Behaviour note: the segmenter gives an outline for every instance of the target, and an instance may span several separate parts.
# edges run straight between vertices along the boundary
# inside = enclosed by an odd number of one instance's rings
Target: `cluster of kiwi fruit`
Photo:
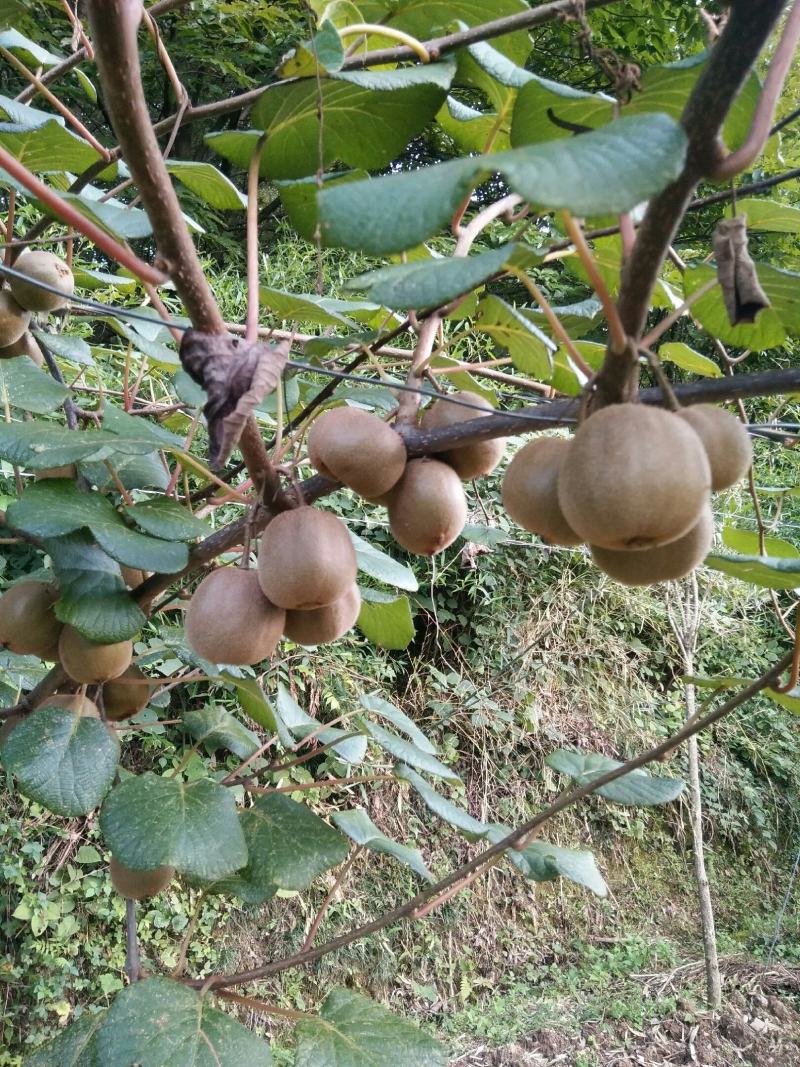
[[[60,309],[68,303],[74,291],[74,276],[68,264],[51,252],[42,250],[25,251],[14,263],[13,269],[26,278],[10,277],[8,288],[0,289],[0,358],[11,358],[26,354],[38,367],[43,364],[43,356],[40,347],[29,329],[33,313],[48,313]],[[42,288],[40,282],[58,291]]]
[[[567,546],[588,543],[594,562],[607,574],[626,585],[647,585],[686,576],[704,559],[713,540],[713,519],[710,503],[710,492],[729,488],[745,476],[752,462],[752,447],[746,428],[733,414],[712,405],[697,405],[672,412],[633,402],[603,407],[583,421],[572,438],[539,438],[522,447],[507,467],[502,486],[503,505],[514,522],[552,543]]]

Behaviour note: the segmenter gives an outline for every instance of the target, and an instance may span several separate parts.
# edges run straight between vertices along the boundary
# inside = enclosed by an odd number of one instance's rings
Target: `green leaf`
[[[596,131],[577,137],[516,149],[486,157],[462,158],[413,171],[323,189],[319,195],[322,234],[327,243],[380,255],[413,247],[443,228],[473,187],[498,171],[512,189],[537,206],[550,209],[565,208],[580,216],[624,213],[661,190],[681,171],[687,141],[681,127],[665,115],[623,117]]]
[[[59,537],[86,528],[90,530],[99,546],[111,557],[128,566],[161,573],[176,573],[184,568],[189,560],[186,545],[146,536],[130,529],[108,499],[97,492],[83,492],[73,481],[65,479],[45,479],[28,487],[20,498],[7,509],[8,522],[13,527],[40,538]]]
[[[410,568],[400,563],[382,551],[352,532],[348,531],[355,550],[358,569],[372,578],[382,583],[413,592],[417,591],[419,587],[416,577]]]
[[[541,256],[526,246],[510,242],[498,248],[472,256],[452,257],[429,259],[376,269],[354,278],[347,283],[349,288],[365,289],[372,300],[394,309],[422,308],[438,306],[481,285],[510,266],[522,268],[541,262]]]
[[[318,186],[317,176],[313,175],[299,180],[281,181],[275,183],[279,195],[290,222],[299,235],[309,242],[313,242],[318,220],[317,200]],[[367,178],[367,172],[362,169],[323,174],[322,178],[324,187]]]
[[[79,365],[88,366],[94,365],[90,346],[81,338],[65,334],[54,334],[33,328],[31,332],[42,344],[47,346],[54,355],[68,360]]]
[[[517,369],[526,374],[548,380],[552,371],[552,354],[556,346],[525,313],[490,293],[482,298],[478,307],[478,318],[474,325],[476,331],[488,334],[503,349],[507,351]]]
[[[617,780],[599,787],[595,792],[609,800],[625,805],[642,806],[667,803],[677,798],[685,788],[681,780],[662,777],[653,777],[641,770],[633,770]],[[585,786],[597,778],[619,767],[622,763],[599,754],[559,750],[547,756],[545,763],[555,770],[574,779],[578,787]]]
[[[194,161],[182,161],[166,159],[166,167],[169,173],[207,204],[219,210],[233,210],[240,211],[246,209],[247,199],[225,175],[210,163]]]
[[[536,840],[523,850],[508,853],[523,874],[535,881],[549,881],[558,876],[562,876],[588,889],[600,897],[607,897],[608,888],[598,868],[593,854],[589,851],[580,851],[552,845],[540,840]]]
[[[0,45],[15,54],[28,66],[49,68],[58,64],[62,61],[63,57],[47,51],[39,45],[25,36],[16,29],[10,28],[0,31]]]
[[[117,455],[141,455],[155,450],[158,446],[146,436],[123,438],[104,430],[71,431],[56,425],[39,421],[21,423],[15,422],[0,425],[0,457],[16,465],[34,470],[91,459],[99,461]]]
[[[268,136],[262,159],[262,173],[269,178],[287,179],[305,176],[338,160],[348,166],[379,169],[388,165],[433,118],[443,102],[455,72],[452,61],[386,70],[339,72],[320,79],[312,78],[273,84],[266,89],[253,108],[252,122]],[[207,141],[219,152],[219,139],[211,135]],[[325,118],[320,129],[320,107]]]
[[[486,112],[477,110],[466,105],[454,97],[448,96],[436,116],[436,121],[463,153],[482,153],[489,142],[494,151],[505,151],[511,146],[507,129],[501,115],[494,111]]]
[[[428,752],[381,726],[366,719],[358,719],[359,723],[382,749],[398,760],[435,777],[444,779],[450,782],[460,782],[460,778],[453,769],[446,766]]]
[[[98,190],[96,195],[90,195],[86,191],[76,194],[66,192],[62,193],[62,198],[83,215],[120,240],[147,239],[152,233],[152,226],[146,213],[138,208],[129,207],[121,202],[113,200],[102,202],[97,197],[102,194]],[[54,218],[59,218],[44,205],[44,210]]]
[[[143,530],[154,537],[170,540],[185,541],[207,536],[212,530],[204,519],[198,518],[182,505],[169,497],[159,497],[125,506],[122,510]]]
[[[562,346],[558,348],[553,358],[553,370],[549,380],[550,384],[559,391],[568,395],[576,396],[581,393],[587,381],[587,377],[582,369],[574,360],[568,349]],[[605,357],[606,346],[598,343],[577,340],[573,342],[574,347],[587,365],[594,370],[599,370]]]
[[[259,292],[261,305],[281,321],[333,325],[350,330],[356,330],[356,324],[336,307],[345,302],[312,294],[293,294],[261,285]]]
[[[488,825],[474,818],[464,809],[454,804],[437,792],[418,774],[411,768],[401,763],[395,767],[394,774],[399,780],[408,782],[420,796],[428,808],[441,819],[458,829],[467,840],[473,841],[484,837],[489,829]]]
[[[97,546],[89,534],[77,533],[62,537],[47,539],[43,545],[51,558],[61,597],[55,604],[55,613],[60,620],[73,626],[89,639],[100,642],[113,643],[134,637],[146,621],[143,613],[131,596],[121,577],[119,565]]]
[[[152,977],[129,986],[116,996],[100,1030],[97,1041],[98,1063],[105,1067],[206,1067],[268,1067],[271,1061],[269,1046],[233,1018],[210,1006],[211,999],[180,983],[161,977]]]
[[[239,678],[224,672],[219,677],[235,688],[240,705],[253,721],[260,725],[271,734],[278,731],[278,721],[272,706],[267,700],[258,681],[252,678]]]
[[[0,361],[0,391],[5,390],[10,406],[38,414],[48,414],[56,410],[70,394],[69,388],[57,382],[49,375],[38,369],[28,357],[24,355]]]
[[[723,529],[722,536],[724,544],[735,552],[745,555],[759,556],[760,552],[760,537],[756,531],[738,529],[727,524]],[[797,547],[786,541],[775,537],[765,536],[764,543],[767,556],[788,559],[799,559],[800,551]]]
[[[340,69],[344,60],[344,45],[334,25],[326,19],[322,23],[319,30],[309,42],[303,42],[295,48],[288,58],[282,61],[277,73],[281,78],[300,77],[309,77],[320,71],[334,72]]]
[[[84,72],[79,68],[75,68],[72,72],[80,84],[86,95],[93,104],[97,104],[98,98],[97,90],[94,84]]]
[[[423,751],[433,755],[437,751],[436,747],[407,715],[394,705],[380,696],[377,692],[360,696],[360,703],[365,709],[374,713],[389,721],[403,733]]]
[[[800,208],[781,201],[757,198],[737,198],[736,206],[737,214],[746,216],[748,230],[756,232],[800,233]]]
[[[362,761],[366,752],[367,738],[362,736],[351,737],[347,736],[358,731],[359,727],[351,725],[346,730],[330,727],[320,729],[322,724],[302,710],[283,684],[278,683],[276,729],[283,745],[288,748],[293,747],[296,741],[314,733],[320,744],[332,744],[333,750],[347,763],[356,764]]]
[[[38,1048],[25,1058],[23,1067],[99,1067],[100,1063],[98,1056],[97,1043],[98,1032],[105,1019],[107,1011],[96,1013],[85,1010],[82,1015],[52,1041]]]
[[[593,297],[579,302],[561,306],[553,306],[553,310],[569,336],[574,339],[581,337],[598,325],[602,318],[602,305]],[[544,313],[539,306],[529,308],[519,309],[525,316],[540,327],[542,331],[555,340],[552,335],[552,329]]]
[[[67,816],[85,815],[97,807],[111,786],[119,760],[120,746],[115,734],[99,719],[77,716],[69,709],[43,706],[25,717],[9,737],[2,750],[3,762],[7,770],[15,775],[20,792],[57,814]]]
[[[125,294],[130,294],[135,292],[139,284],[138,279],[91,269],[75,265],[73,269],[76,287],[91,290],[111,288]]]
[[[730,325],[719,286],[715,287],[698,299],[692,306],[692,314],[711,335],[729,345],[761,351],[781,345],[787,333],[794,335],[800,334],[800,307],[796,298],[800,275],[763,263],[756,263],[757,276],[772,306],[759,312],[754,323],[735,326]],[[689,268],[684,274],[684,292],[686,297],[714,277],[716,272],[708,265]]]
[[[404,596],[393,597],[360,587],[362,599],[361,609],[356,625],[367,638],[380,647],[395,650],[405,649],[414,638],[413,618],[408,597]]]
[[[246,759],[261,747],[257,735],[247,728],[233,715],[218,705],[209,704],[202,708],[186,711],[182,715],[184,724],[192,736],[212,751],[218,748],[228,749],[241,759]]]
[[[427,881],[431,882],[435,879],[427,867],[419,850],[415,848],[403,845],[387,837],[376,827],[365,810],[358,808],[333,813],[331,817],[335,825],[354,842],[374,852],[388,854],[413,870]]]
[[[711,553],[706,557],[705,565],[730,576],[757,586],[779,590],[800,588],[800,560],[796,558],[783,558],[757,555],[730,555],[718,553]]]
[[[295,1067],[446,1067],[449,1058],[443,1046],[413,1025],[362,995],[343,988],[335,988],[328,995],[317,1018],[304,1020],[297,1025],[295,1033],[297,1046]]]
[[[100,156],[85,140],[66,128],[53,117],[36,125],[28,124],[6,123],[0,124],[0,144],[24,166],[34,174],[62,172],[68,170],[80,173],[99,160]]]
[[[349,853],[345,838],[302,804],[283,794],[267,794],[258,798],[252,807],[243,812],[241,819],[249,855],[249,863],[243,877],[260,886],[276,886],[281,889],[301,891],[307,888],[320,874],[344,861]]]
[[[104,802],[100,817],[100,827],[112,852],[122,864],[135,869],[151,869],[165,864],[174,866],[178,872],[206,880],[222,878],[244,866],[247,861],[247,849],[231,791],[209,779],[197,779],[190,782],[164,778],[148,772],[142,775],[128,778],[113,789]]]
[[[658,351],[659,358],[663,362],[670,362],[684,370],[697,374],[713,377],[722,377],[722,371],[714,361],[682,343],[667,343],[661,345]]]
[[[463,370],[449,372],[446,379],[456,390],[476,393],[494,407],[498,407],[499,399],[497,392],[490,386],[484,384],[468,372]],[[430,365],[434,368],[453,368],[464,365],[461,361],[450,356],[433,356]],[[435,396],[436,394],[431,391],[428,395]]]

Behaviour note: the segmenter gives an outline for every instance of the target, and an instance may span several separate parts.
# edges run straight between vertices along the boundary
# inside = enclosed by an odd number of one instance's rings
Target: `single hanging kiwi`
[[[404,470],[407,456],[404,441],[394,429],[375,415],[361,409],[344,406],[326,411],[313,424],[308,436],[309,459],[320,474],[340,482],[366,498],[375,498],[387,493],[398,481]]]
[[[145,708],[154,692],[156,687],[136,665],[132,665],[119,677],[103,684],[103,704],[106,717],[113,722],[122,721],[132,717]]]
[[[432,555],[441,551],[455,541],[465,525],[467,514],[467,502],[458,475],[451,466],[438,460],[426,457],[409,461],[402,479],[392,492],[388,507],[390,530],[395,540],[410,552],[423,555]]]
[[[117,892],[124,897],[135,900],[139,900],[156,895],[168,886],[175,876],[175,867],[168,865],[164,865],[151,869],[137,870],[126,867],[113,856],[110,858],[109,871],[112,884]]]
[[[14,270],[25,275],[27,280],[14,277],[9,282],[13,296],[22,307],[31,312],[49,312],[66,306],[74,291],[74,275],[66,262],[51,252],[40,250],[24,252],[14,263]],[[37,282],[45,284],[58,290],[58,294],[37,286]]]
[[[185,634],[190,647],[200,656],[214,663],[249,665],[261,662],[272,655],[283,631],[286,613],[263,595],[256,572],[228,566],[217,570],[205,577],[193,593],[185,617]]]
[[[502,483],[502,500],[504,508],[511,519],[524,529],[538,534],[553,544],[570,547],[581,543],[581,538],[571,529],[564,516],[558,500],[558,475],[571,443],[566,439],[544,437],[529,442],[515,454],[507,468]]]
[[[745,477],[752,463],[752,445],[750,436],[742,422],[731,413],[714,405],[700,404],[681,409],[677,414],[691,426],[701,439],[709,460],[713,491],[729,488]]]
[[[0,290],[0,350],[18,342],[26,332],[31,320],[31,313],[20,306],[8,290]]]
[[[90,641],[71,625],[64,625],[59,642],[59,657],[63,668],[72,679],[80,684],[102,683],[119,676],[127,669],[131,662],[133,648],[131,640],[107,644]]]
[[[53,606],[59,595],[57,587],[49,582],[37,580],[23,580],[10,587],[0,598],[0,643],[14,653],[35,655],[51,661],[57,659],[57,648],[63,624],[56,618]]]
[[[7,346],[0,349],[0,359],[4,359],[13,358],[24,355],[28,357],[36,366],[41,367],[44,363],[44,357],[41,349],[35,337],[27,330],[18,340]]]
[[[680,538],[655,548],[638,551],[620,551],[591,546],[592,557],[597,566],[609,576],[628,586],[650,585],[659,582],[678,579],[687,575],[704,560],[711,547],[714,531],[713,514],[710,506],[706,505],[702,512],[699,522]]]
[[[436,457],[450,464],[462,480],[468,481],[491,472],[503,457],[506,442],[502,437],[474,442],[436,453]],[[492,405],[479,394],[466,391],[449,394],[454,400],[464,403],[455,403],[447,399],[441,399],[433,402],[422,415],[420,426],[422,430],[436,430],[468,421],[494,413]]]
[[[324,644],[338,639],[351,629],[358,617],[361,605],[361,597],[355,582],[344,595],[329,605],[321,608],[304,611],[287,611],[284,635],[296,643],[308,646]]]
[[[606,407],[589,416],[576,431],[558,475],[558,500],[568,525],[588,544],[618,550],[653,548],[681,537],[699,521],[711,489],[711,471],[701,440],[688,423],[675,414],[639,403],[625,403]]]
[[[354,548],[345,524],[333,514],[308,506],[302,506],[277,515],[266,528],[262,536],[258,556],[258,574],[263,592],[272,602],[288,610],[309,610],[327,606],[345,594],[355,581],[357,566]]]
[[[71,711],[79,717],[101,718],[100,711],[96,704],[84,694],[76,693],[58,693],[52,695],[41,702],[36,706],[41,708],[48,707],[64,708]]]

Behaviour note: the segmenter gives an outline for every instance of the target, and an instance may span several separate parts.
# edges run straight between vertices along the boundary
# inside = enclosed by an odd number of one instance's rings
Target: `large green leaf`
[[[27,64],[34,67],[38,66],[49,68],[58,64],[63,60],[63,56],[59,56],[47,51],[38,44],[25,36],[17,30],[12,28],[8,28],[0,32],[0,45],[15,54]]]
[[[552,309],[569,336],[573,338],[580,338],[598,325],[602,318],[602,307],[599,301],[593,298],[589,298],[579,302],[562,306],[555,305]],[[542,331],[554,340],[551,326],[545,314],[537,305],[531,308],[519,309],[524,316],[538,325]]]
[[[408,596],[393,596],[360,587],[362,601],[357,626],[367,638],[380,647],[395,650],[405,649],[414,638],[413,618]]]
[[[185,567],[188,561],[188,550],[185,544],[154,538],[130,529],[108,499],[97,492],[82,492],[73,481],[66,479],[45,479],[28,487],[20,498],[7,509],[7,517],[10,525],[31,535],[42,538],[59,537],[86,528],[90,530],[100,547],[113,558],[128,566],[163,573],[176,573]]]
[[[800,285],[800,274],[762,263],[756,263],[757,277],[772,305],[758,312],[755,323],[731,326],[719,286],[714,287],[692,305],[692,314],[710,334],[727,344],[759,351],[780,346],[787,334],[800,335],[800,304],[797,300],[797,292]],[[702,265],[687,270],[684,275],[684,293],[688,296],[715,276],[714,268]]]
[[[374,742],[392,756],[402,762],[436,777],[452,782],[461,782],[456,772],[439,761],[429,752],[422,749],[412,742],[405,739],[377,724],[364,719],[358,720]]]
[[[266,177],[283,179],[303,177],[337,160],[350,166],[377,169],[385,167],[434,116],[442,104],[455,72],[455,65],[450,62],[386,70],[339,72],[320,79],[311,78],[270,85],[253,108],[252,122],[267,134],[262,171]],[[217,151],[222,151],[219,138],[212,135],[207,140]],[[322,129],[319,114],[320,106],[323,114]]]
[[[775,200],[758,198],[737,198],[736,207],[737,214],[746,216],[749,231],[788,233],[796,234],[800,232],[800,208],[784,202]]]
[[[408,782],[420,796],[429,809],[440,818],[457,829],[469,840],[476,840],[486,836],[489,826],[473,817],[464,809],[454,804],[437,792],[418,774],[411,768],[401,763],[396,766],[394,773],[399,780]]]
[[[513,190],[535,205],[550,209],[565,208],[581,216],[624,212],[663,189],[681,170],[687,141],[681,127],[665,115],[623,117],[596,131],[578,137],[521,148],[483,158],[462,158],[410,172],[336,186],[319,192],[322,234],[327,243],[380,255],[413,247],[444,227],[474,186],[498,171]]]
[[[228,749],[241,759],[246,759],[259,749],[260,743],[257,735],[247,728],[232,714],[219,705],[209,704],[202,708],[185,711],[183,715],[183,723],[193,737],[211,750],[222,748]]]
[[[348,729],[326,727],[303,711],[283,684],[279,682],[278,689],[275,729],[285,747],[292,748],[296,741],[313,733],[319,744],[331,744],[332,749],[347,763],[357,764],[362,761],[366,752],[367,738],[363,736],[352,737],[347,735],[358,732],[360,728],[348,722]]]
[[[662,362],[670,362],[684,370],[697,374],[713,377],[722,377],[722,372],[718,365],[711,359],[699,353],[684,343],[666,343],[659,346],[658,355]]]
[[[99,153],[85,140],[66,128],[54,117],[35,125],[11,123],[0,124],[0,144],[32,173],[57,173],[66,170],[81,172],[100,159]]]
[[[44,706],[29,714],[11,734],[2,750],[3,762],[7,770],[15,775],[19,789],[26,796],[59,815],[74,816],[89,814],[101,801],[112,784],[119,759],[120,746],[115,733],[97,718],[76,716],[70,709]]]
[[[56,334],[42,331],[34,328],[32,332],[39,341],[48,347],[53,354],[74,363],[85,366],[90,366],[94,363],[90,346],[81,338],[66,334]],[[80,284],[78,280],[78,272],[76,271],[76,284]]]
[[[382,697],[376,692],[361,695],[360,702],[365,709],[389,721],[423,751],[433,754],[437,751],[436,747],[419,728],[416,723],[397,707]]]
[[[608,888],[598,868],[593,854],[589,851],[580,851],[555,846],[541,840],[535,840],[523,850],[510,852],[510,857],[523,874],[535,881],[547,881],[562,876],[588,889],[600,897],[608,896]]]
[[[443,1046],[412,1024],[358,993],[342,988],[335,988],[328,995],[317,1018],[301,1021],[296,1028],[296,1052],[295,1067],[446,1067],[449,1058]]]
[[[38,414],[48,414],[56,410],[70,394],[69,389],[38,369],[26,355],[0,360],[0,396],[4,390],[11,406]]]
[[[231,791],[209,779],[198,779],[188,782],[147,773],[131,777],[116,786],[106,798],[100,816],[100,827],[112,852],[121,863],[134,869],[150,869],[166,864],[174,866],[178,872],[206,880],[222,878],[244,866],[247,861],[247,849]]]
[[[124,511],[141,529],[154,537],[170,540],[191,540],[208,535],[212,530],[206,521],[197,517],[176,501],[167,497],[157,497],[148,500],[125,506]]]
[[[120,240],[133,240],[146,238],[152,234],[152,226],[146,213],[141,209],[128,206],[117,200],[102,201],[98,198],[103,194],[100,190],[96,190],[96,195],[89,195],[86,191],[76,194],[64,192],[62,198],[88,219]],[[59,217],[43,205],[48,214],[55,218]]]
[[[596,792],[605,798],[621,804],[637,806],[663,804],[676,799],[684,789],[684,783],[677,779],[654,777],[641,770],[633,770],[620,778],[598,788]],[[547,756],[545,763],[555,770],[574,779],[577,786],[582,787],[610,771],[622,766],[620,762],[599,754],[559,750]]]
[[[552,354],[556,348],[555,343],[524,313],[493,294],[489,294],[480,301],[477,320],[474,325],[475,330],[489,335],[499,347],[507,351],[517,369],[525,374],[548,380],[552,370]]]
[[[800,588],[800,558],[780,558],[776,556],[746,555],[731,555],[719,553],[710,553],[705,560],[705,565],[730,576],[757,586],[779,590]]]
[[[169,173],[201,199],[211,206],[219,210],[244,210],[248,200],[224,174],[209,162],[166,160],[166,166]]]
[[[376,827],[365,810],[358,808],[333,813],[332,818],[335,825],[355,843],[372,851],[390,855],[428,881],[434,881],[433,876],[427,867],[419,850],[399,843],[387,837]]]
[[[129,437],[123,438],[106,431],[71,431],[54,424],[40,421],[0,424],[0,457],[14,464],[33,470],[70,463],[85,459],[102,460],[120,453],[124,455],[141,455],[153,451],[157,446],[144,435],[138,438]]]
[[[210,999],[180,983],[161,977],[153,977],[136,983],[121,991],[113,1001],[97,1037],[98,1067],[213,1067],[269,1067],[271,1060],[269,1046],[235,1019],[210,1006]]]
[[[468,106],[449,95],[436,116],[437,123],[463,153],[483,153],[488,144],[496,151],[508,150],[510,142],[507,126],[502,115],[495,112],[484,112]]]
[[[76,533],[61,537],[46,539],[43,545],[51,558],[61,597],[54,606],[57,618],[72,625],[88,638],[100,642],[113,643],[134,637],[144,624],[145,616],[131,596],[122,578],[118,563],[100,549],[87,533]]]
[[[761,548],[761,540],[757,531],[751,530],[743,530],[727,525],[723,528],[722,537],[724,544],[735,552],[745,555],[759,556]],[[797,560],[800,555],[800,549],[783,539],[767,536],[763,539],[766,556]]]
[[[286,213],[293,227],[299,235],[309,241],[313,241],[318,220],[317,194],[319,185],[317,175],[289,181],[279,181],[275,183]],[[364,179],[369,175],[362,169],[324,174],[322,179],[324,185],[334,185],[340,183]],[[229,131],[234,138],[237,131]],[[242,144],[243,149],[250,147]]]
[[[260,796],[252,807],[242,813],[241,820],[249,856],[248,866],[242,877],[258,886],[276,886],[282,889],[299,891],[306,889],[320,874],[344,861],[348,853],[348,846],[344,837],[312,812],[306,805],[296,802],[286,795],[277,793]]]
[[[418,582],[410,568],[400,563],[382,551],[352,532],[348,530],[355,550],[358,568],[362,572],[382,583],[413,592],[418,591]]]
[[[52,1041],[34,1051],[24,1059],[23,1067],[101,1067],[97,1049],[98,1032],[106,1016],[106,1010],[95,1014],[85,1009],[82,1015]]]

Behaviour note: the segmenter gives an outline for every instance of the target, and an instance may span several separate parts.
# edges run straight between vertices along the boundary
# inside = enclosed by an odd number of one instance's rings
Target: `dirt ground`
[[[585,1025],[579,1033],[546,1028],[533,1033],[518,1043],[500,1048],[476,1047],[451,1062],[451,1067],[625,1067],[673,1067],[678,1064],[699,1067],[800,1067],[800,969],[789,969],[778,965],[765,969],[746,967],[725,975],[724,1005],[720,1012],[662,1019],[641,1030],[616,1022]]]

